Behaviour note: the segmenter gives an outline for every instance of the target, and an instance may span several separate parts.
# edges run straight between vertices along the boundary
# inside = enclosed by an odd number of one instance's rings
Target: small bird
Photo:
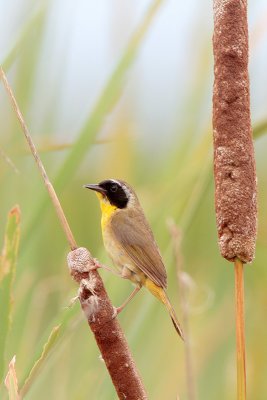
[[[160,253],[151,229],[136,195],[132,187],[127,183],[121,180],[110,179],[102,181],[98,184],[86,184],[84,187],[95,191],[100,203],[102,213],[101,224],[104,246],[114,263],[118,268],[122,278],[129,279],[136,287],[129,297],[121,306],[116,309],[118,314],[143,286],[144,286],[158,299],[166,306],[175,328],[179,335],[184,339],[183,333],[173,308],[166,293],[167,283],[167,276],[165,267]]]

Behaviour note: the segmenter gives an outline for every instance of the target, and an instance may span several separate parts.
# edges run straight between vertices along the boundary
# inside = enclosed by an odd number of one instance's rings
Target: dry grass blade
[[[18,384],[15,367],[16,356],[14,356],[10,362],[9,365],[9,367],[7,375],[5,379],[5,385],[8,391],[9,400],[20,400],[20,397],[18,393]]]

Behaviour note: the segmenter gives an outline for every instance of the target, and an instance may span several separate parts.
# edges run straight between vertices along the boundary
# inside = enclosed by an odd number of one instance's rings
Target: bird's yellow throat
[[[101,193],[96,192],[96,196],[98,197],[102,214],[101,223],[102,230],[104,230],[106,226],[109,222],[111,217],[117,209],[117,207],[111,204],[110,203],[107,199],[105,199]]]

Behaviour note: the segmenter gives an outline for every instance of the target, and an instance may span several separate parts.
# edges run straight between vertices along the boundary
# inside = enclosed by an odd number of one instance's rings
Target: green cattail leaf
[[[19,391],[20,397],[23,398],[38,378],[41,371],[46,364],[47,364],[48,358],[56,347],[60,339],[68,327],[73,318],[76,314],[77,308],[75,307],[69,307],[64,310],[62,314],[59,318],[59,323],[53,327],[49,335],[44,344],[41,344],[37,349],[33,359],[24,379]]]
[[[1,318],[0,341],[0,382],[2,381],[4,373],[5,363],[5,350],[7,338],[11,320],[12,306],[12,288],[15,275],[17,256],[20,234],[20,210],[18,206],[15,206],[9,213],[6,227],[3,250],[0,260],[0,312]]]
[[[23,397],[28,391],[30,387],[39,373],[44,363],[50,352],[56,344],[60,330],[61,325],[58,325],[53,328],[46,343],[44,345],[41,353],[39,357],[35,362],[20,392],[21,396]]]

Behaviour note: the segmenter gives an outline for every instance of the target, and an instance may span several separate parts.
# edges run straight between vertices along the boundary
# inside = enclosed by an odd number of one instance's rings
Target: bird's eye
[[[114,193],[115,192],[117,191],[118,187],[115,183],[114,186],[113,184],[110,188],[110,191]]]

